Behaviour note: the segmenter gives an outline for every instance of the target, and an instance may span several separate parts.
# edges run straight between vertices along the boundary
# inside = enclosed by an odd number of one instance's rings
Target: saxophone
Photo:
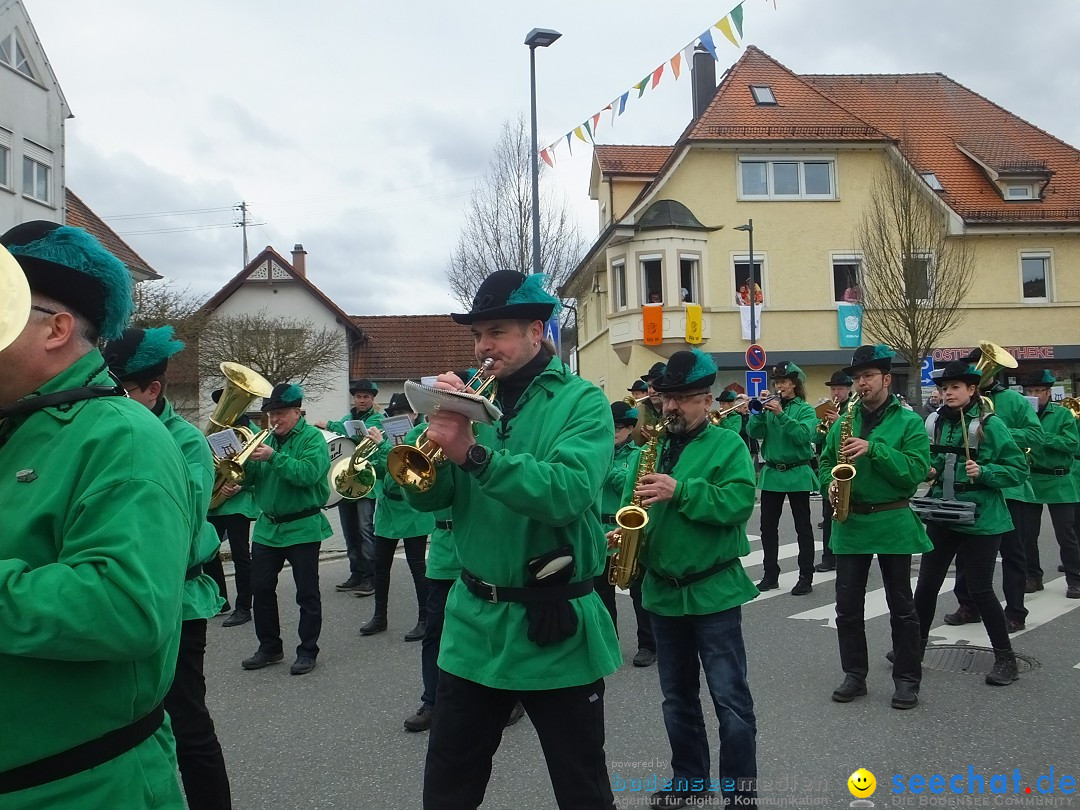
[[[635,494],[630,504],[619,509],[615,517],[618,528],[615,533],[616,552],[612,556],[608,577],[609,583],[621,588],[628,588],[638,572],[638,561],[643,541],[643,531],[649,520],[646,508],[642,506],[640,497]],[[644,476],[654,473],[656,469],[658,444],[661,435],[671,420],[669,416],[654,426],[652,438],[644,446],[640,455],[636,472],[635,489]]]
[[[842,419],[837,448],[837,464],[830,470],[833,480],[829,489],[829,500],[834,511],[833,519],[841,523],[845,522],[848,518],[850,511],[851,483],[856,474],[855,466],[849,463],[846,455],[842,450],[843,444],[852,436],[852,419],[860,399],[859,395],[854,395],[850,399]]]

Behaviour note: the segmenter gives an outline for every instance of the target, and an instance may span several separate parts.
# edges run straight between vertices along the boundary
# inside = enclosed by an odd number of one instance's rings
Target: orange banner
[[[645,346],[659,345],[663,343],[663,304],[644,304],[642,308],[643,318],[643,342]]]

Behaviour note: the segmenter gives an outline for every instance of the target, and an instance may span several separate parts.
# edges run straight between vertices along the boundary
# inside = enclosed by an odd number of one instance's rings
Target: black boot
[[[845,703],[853,701],[857,697],[866,695],[867,693],[865,682],[851,675],[847,675],[843,683],[832,694],[832,701]]]
[[[919,661],[921,663],[925,656],[926,648],[928,644],[928,638],[923,638],[920,642],[920,648]],[[893,650],[889,650],[885,655],[886,659],[889,663],[895,663],[895,653]]]
[[[361,626],[358,633],[362,636],[370,636],[387,630],[387,620],[385,615],[375,614],[370,621]]]
[[[985,681],[988,685],[1004,686],[1009,685],[1019,678],[1015,654],[1012,650],[1006,650],[994,649],[995,661],[993,668],[990,673],[986,676]]]

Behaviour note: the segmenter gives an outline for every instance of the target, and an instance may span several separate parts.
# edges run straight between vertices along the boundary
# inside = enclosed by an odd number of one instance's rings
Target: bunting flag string
[[[637,91],[636,99],[641,99],[647,90],[655,90],[662,82],[666,67],[669,67],[674,81],[678,81],[683,73],[683,67],[692,67],[694,51],[700,46],[715,60],[720,60],[711,29],[716,29],[736,48],[741,47],[740,41],[744,38],[744,4],[746,0],[742,0],[714,24],[677,51],[670,59],[664,61],[647,75],[600,110],[559,138],[541,149],[540,156],[549,166],[554,166],[557,149],[564,139],[568,150],[572,156],[572,143],[574,136],[585,143],[594,142],[602,113],[611,110],[611,126],[617,118],[624,114],[632,89]]]

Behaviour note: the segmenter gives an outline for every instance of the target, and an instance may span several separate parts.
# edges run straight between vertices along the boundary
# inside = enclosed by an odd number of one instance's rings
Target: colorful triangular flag
[[[626,104],[629,95],[629,91],[625,91],[620,97],[618,103],[618,115],[621,116],[625,109]]]
[[[540,156],[549,167],[554,167],[554,161],[552,156],[549,152],[549,148],[546,148],[541,151]]]
[[[588,142],[582,132],[582,127],[578,126],[573,130],[573,134],[577,136],[582,142]],[[586,122],[585,126],[588,127],[588,123]]]
[[[677,53],[671,58],[670,63],[675,80],[680,79],[680,72],[682,57],[681,52]]]
[[[721,31],[724,35],[734,46],[738,47],[739,43],[732,31],[730,23],[727,16],[716,23],[715,27]]]
[[[662,64],[653,71],[651,79],[651,88],[655,89],[660,82],[664,69],[664,64]]]
[[[743,12],[742,3],[741,3],[732,10],[729,15],[736,28],[739,38],[742,38],[743,34]]]
[[[710,31],[706,30],[699,37],[700,44],[710,53],[714,60],[718,60],[718,57],[713,39]]]
[[[651,75],[646,77],[632,87],[638,90],[638,98],[641,98],[648,86]]]

